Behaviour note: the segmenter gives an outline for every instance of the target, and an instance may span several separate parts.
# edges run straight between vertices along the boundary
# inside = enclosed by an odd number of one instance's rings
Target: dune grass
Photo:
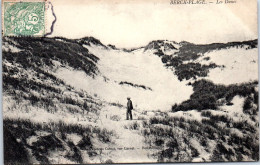
[[[159,161],[166,162],[187,162],[191,161],[195,158],[204,158],[200,161],[216,162],[221,161],[255,161],[259,160],[259,145],[258,128],[244,121],[235,121],[226,115],[214,115],[208,112],[204,112],[203,115],[211,118],[207,119],[202,119],[202,123],[196,120],[185,119],[184,117],[152,117],[148,122],[144,121],[143,124],[144,129],[142,131],[144,137],[147,144],[153,146],[162,146],[164,149],[158,151],[156,155]],[[243,133],[243,137],[233,131],[234,129],[242,133]],[[201,151],[208,153],[207,160]],[[196,141],[199,145],[195,145],[192,141]],[[220,123],[224,123],[225,127]]]
[[[73,124],[67,124],[61,121],[57,122],[43,123],[35,123],[28,120],[4,118],[4,145],[5,163],[10,163],[16,162],[16,156],[19,155],[25,164],[31,163],[28,158],[33,156],[41,163],[46,164],[50,164],[49,156],[52,152],[63,151],[69,151],[63,156],[70,160],[79,163],[83,163],[82,155],[82,151],[87,151],[90,157],[97,154],[94,150],[90,150],[94,147],[93,141],[99,140],[102,143],[112,143],[111,139],[114,133],[105,129],[101,129],[96,127],[89,126],[85,126]],[[68,134],[76,134],[81,137],[81,139],[78,144],[75,144],[68,139]],[[14,152],[12,148],[13,143],[17,144],[19,148]],[[31,143],[29,139],[34,136],[38,137],[36,141],[32,142]],[[31,149],[31,153],[27,152]]]

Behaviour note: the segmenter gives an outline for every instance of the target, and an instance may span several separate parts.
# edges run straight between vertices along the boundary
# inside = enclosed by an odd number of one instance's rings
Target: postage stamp
[[[3,36],[44,36],[45,32],[45,1],[4,1],[2,4],[2,21]]]

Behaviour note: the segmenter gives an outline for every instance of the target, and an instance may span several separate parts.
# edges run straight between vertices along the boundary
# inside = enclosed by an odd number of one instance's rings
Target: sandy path
[[[123,108],[119,108],[114,106],[106,106],[101,110],[100,119],[100,126],[105,128],[109,130],[113,130],[116,133],[117,137],[113,139],[114,144],[110,146],[116,148],[116,150],[110,151],[104,151],[104,153],[103,153],[107,160],[110,159],[115,163],[123,163],[136,162],[134,163],[140,162],[138,163],[147,162],[156,162],[156,159],[150,156],[151,152],[150,150],[145,150],[141,148],[146,145],[144,143],[144,138],[140,133],[142,132],[139,130],[134,130],[126,129],[125,126],[129,127],[132,123],[137,122],[141,127],[142,125],[142,120],[137,120],[137,116],[138,114],[137,112],[133,112],[133,116],[134,120],[126,120],[126,116],[125,111]],[[111,120],[111,117],[116,115],[120,118],[118,121],[114,120]],[[117,148],[122,148],[122,150],[121,150]]]

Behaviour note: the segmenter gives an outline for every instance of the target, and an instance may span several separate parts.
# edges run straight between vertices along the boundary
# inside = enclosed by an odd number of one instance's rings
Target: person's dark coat
[[[128,99],[127,106],[126,118],[128,121],[130,115],[130,117],[131,121],[132,119],[132,111],[133,107],[132,102],[130,99]]]
[[[128,100],[127,105],[127,110],[132,110],[133,108],[132,101],[130,100]]]

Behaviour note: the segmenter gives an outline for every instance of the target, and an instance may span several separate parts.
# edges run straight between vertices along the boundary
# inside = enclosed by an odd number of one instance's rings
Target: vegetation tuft
[[[172,106],[172,110],[173,112],[180,111],[186,111],[195,109],[198,110],[203,110],[212,109],[216,110],[218,106],[223,105],[225,102],[228,103],[237,95],[239,96],[246,97],[252,94],[254,97],[250,99],[254,102],[257,102],[258,96],[258,92],[254,88],[258,85],[258,81],[253,82],[238,84],[231,85],[227,86],[223,85],[217,85],[210,81],[206,80],[202,79],[204,80],[195,81],[192,85],[194,93],[190,96],[190,99],[183,102],[178,105],[176,104]],[[244,106],[244,110],[245,109],[249,108],[249,105],[247,100],[247,102]],[[219,101],[224,98],[224,102]]]
[[[4,139],[8,139],[4,141],[5,162],[16,162],[17,159],[19,159],[26,164],[30,163],[28,158],[29,154],[27,151],[28,148],[32,151],[32,155],[41,163],[46,164],[50,164],[49,155],[50,153],[57,150],[64,151],[69,149],[68,154],[64,156],[75,162],[83,163],[81,153],[85,150],[88,152],[93,154],[91,148],[93,148],[93,139],[98,140],[104,143],[112,143],[111,138],[115,134],[112,132],[107,130],[94,127],[78,125],[66,124],[60,121],[56,123],[52,122],[48,123],[35,123],[29,120],[16,119],[12,119],[6,118],[4,121]],[[67,140],[67,134],[76,134],[82,138],[77,145],[72,142]],[[32,142],[31,143],[29,139],[34,136],[37,137],[37,141]],[[17,144],[17,148],[15,152],[12,149],[13,143]],[[8,138],[13,138],[13,140],[9,140]],[[16,140],[19,139],[19,141]]]

